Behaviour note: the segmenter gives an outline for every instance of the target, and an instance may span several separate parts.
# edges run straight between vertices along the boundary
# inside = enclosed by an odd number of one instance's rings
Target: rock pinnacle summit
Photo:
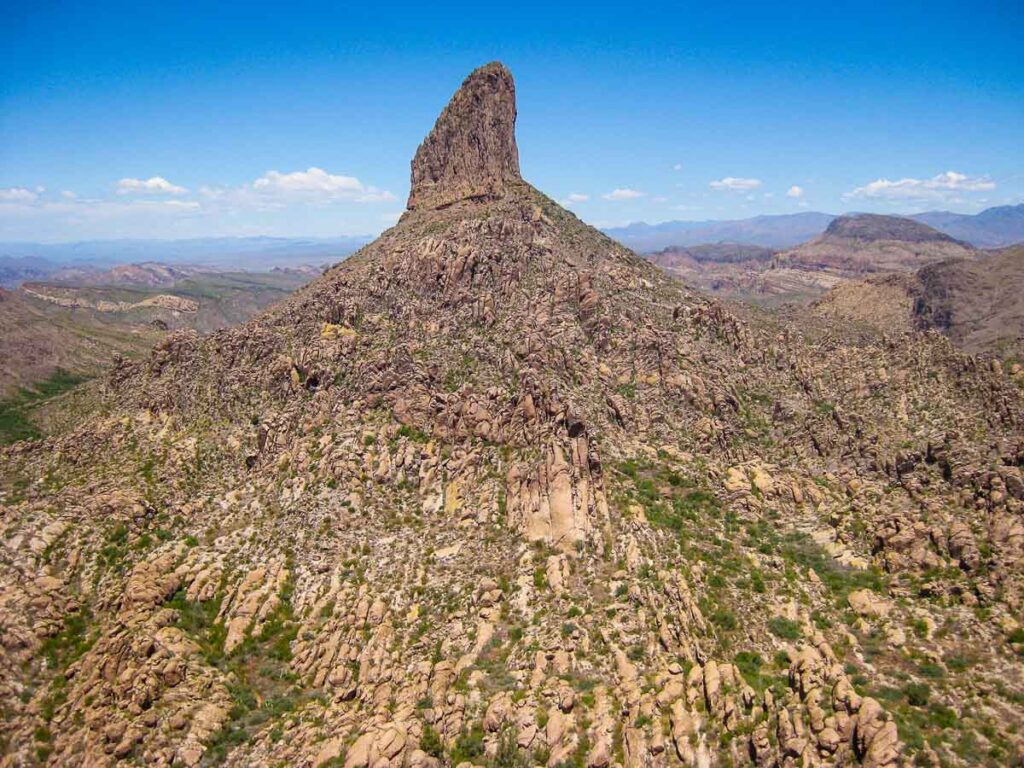
[[[468,76],[439,117],[434,127],[418,149],[412,162],[411,189],[408,205],[409,210],[438,208],[466,199],[491,199],[502,196],[508,185],[521,181],[515,134],[516,111],[514,82],[509,71],[500,62],[492,62],[475,70]]]

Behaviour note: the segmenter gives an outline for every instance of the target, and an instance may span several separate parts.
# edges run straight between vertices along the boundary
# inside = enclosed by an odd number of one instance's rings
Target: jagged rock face
[[[12,765],[114,764],[430,768],[464,765],[630,768],[827,765],[892,767],[916,758],[966,766],[962,738],[1009,759],[1021,748],[1018,619],[1023,602],[1024,404],[1014,380],[931,337],[867,338],[769,319],[747,324],[722,305],[697,295],[583,223],[523,181],[506,181],[499,194],[462,196],[438,207],[413,205],[397,226],[279,306],[247,325],[208,336],[174,334],[146,360],[119,365],[94,393],[96,413],[72,433],[0,452],[4,536],[0,541],[0,731]],[[479,117],[462,106],[445,117],[454,142],[473,133]]]
[[[418,149],[412,162],[412,183],[408,205],[410,209],[438,208],[463,199],[499,197],[510,185],[521,181],[515,134],[516,110],[514,82],[506,67],[495,62],[475,70],[465,81],[440,116],[433,129]]]

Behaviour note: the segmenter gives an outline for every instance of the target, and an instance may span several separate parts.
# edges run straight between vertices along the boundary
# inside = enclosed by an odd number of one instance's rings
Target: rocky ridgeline
[[[91,413],[70,433],[3,449],[0,586],[2,765],[281,765],[371,768],[540,765],[588,767],[1009,764],[1021,754],[1024,461],[1021,389],[1007,372],[958,353],[942,337],[864,335],[826,324],[794,325],[768,317],[745,323],[724,306],[692,292],[564,211],[518,177],[512,77],[495,63],[469,76],[415,157],[409,209],[394,229],[280,305],[244,326],[207,336],[174,333],[144,361],[122,364],[91,394]]]

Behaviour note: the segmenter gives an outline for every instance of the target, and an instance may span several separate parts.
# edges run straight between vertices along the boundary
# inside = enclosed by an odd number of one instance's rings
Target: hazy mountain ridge
[[[974,215],[961,214],[946,212],[932,212],[920,214],[910,217],[980,248],[998,248],[1024,242],[1024,204],[992,207]]]
[[[766,215],[746,219],[715,221],[672,221],[659,224],[636,223],[623,227],[604,229],[606,233],[634,250],[648,252],[675,246],[684,247],[708,243],[731,243],[755,245],[779,249],[792,248],[822,234],[837,215],[814,212],[803,212],[794,214]],[[946,234],[980,248],[1001,247],[1024,241],[1024,204],[991,208],[974,215],[932,212],[901,217],[924,223]]]
[[[277,266],[293,266],[305,263],[335,263],[370,241],[370,236],[343,236],[331,238],[260,237],[228,237],[175,240],[104,240],[49,244],[17,242],[0,242],[0,269],[9,259],[34,258],[62,266],[72,264],[107,267],[123,263],[158,262],[166,264],[187,264],[239,269],[265,270]]]

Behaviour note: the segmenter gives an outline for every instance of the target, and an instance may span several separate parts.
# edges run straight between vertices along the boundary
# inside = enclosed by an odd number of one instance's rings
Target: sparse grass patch
[[[0,445],[8,444],[22,440],[38,439],[43,436],[30,417],[30,409],[75,387],[87,379],[59,369],[47,379],[22,388],[15,394],[0,402]]]

